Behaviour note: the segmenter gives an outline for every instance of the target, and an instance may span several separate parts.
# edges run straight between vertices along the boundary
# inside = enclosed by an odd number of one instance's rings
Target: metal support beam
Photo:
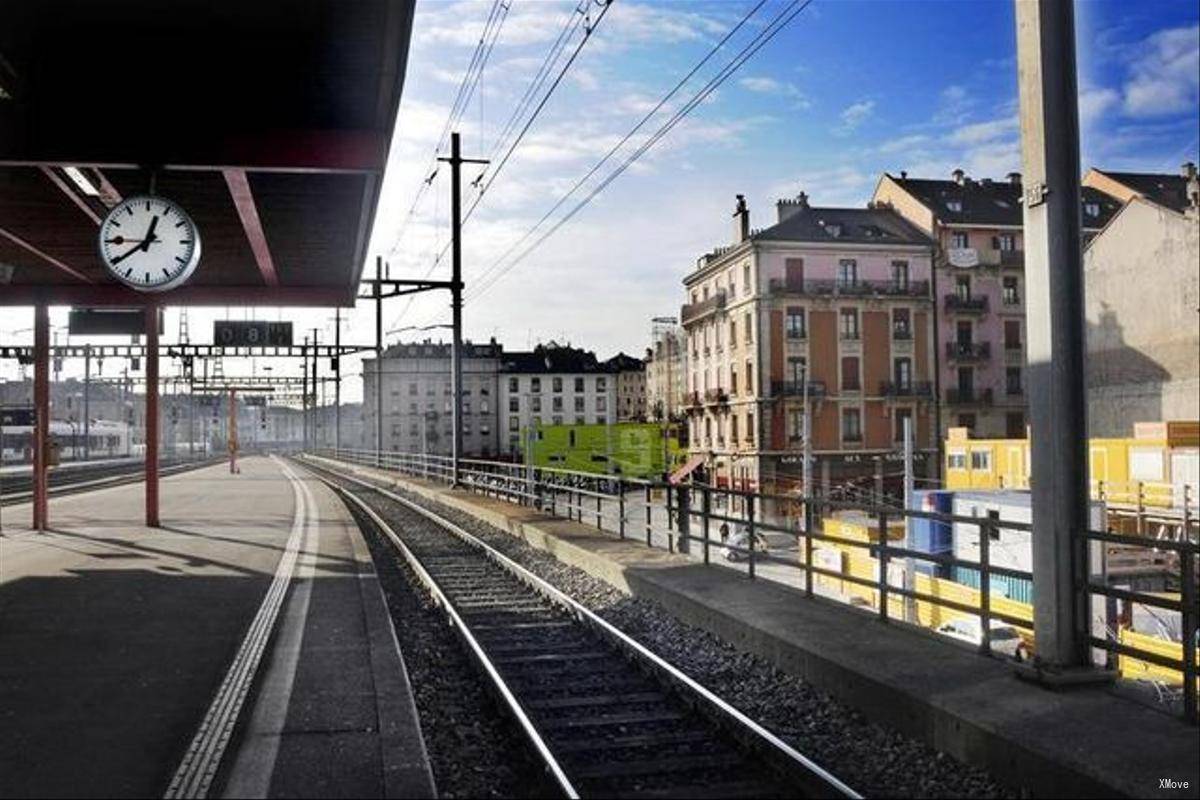
[[[336,367],[334,377],[335,411],[335,421],[334,444],[335,452],[340,451],[340,388],[341,366],[340,358],[335,358],[335,363]],[[335,350],[340,351],[340,308],[335,310]]]
[[[279,282],[277,274],[245,170],[237,169],[224,169],[223,174],[258,268],[266,286],[277,287]]]
[[[145,445],[145,523],[147,527],[159,527],[159,368],[158,347],[159,327],[157,306],[150,304],[145,307],[146,353]]]
[[[1016,5],[1020,114],[1024,184],[1024,225],[1031,455],[1033,544],[1034,624],[1037,635],[1037,665],[1054,673],[1089,666],[1087,594],[1080,588],[1086,584],[1086,544],[1083,534],[1088,526],[1087,413],[1084,367],[1085,349],[1084,291],[1081,256],[1080,156],[1073,3],[1056,0],[1019,0]]]
[[[383,298],[381,293],[382,269],[382,257],[376,256],[376,279],[374,285],[374,297],[376,302],[375,359],[375,439],[376,467],[382,466],[383,426],[383,322]]]
[[[35,307],[34,334],[34,401],[36,420],[36,433],[34,439],[33,528],[43,532],[48,526],[48,473],[50,408],[49,397],[49,320],[48,307],[42,303]]]

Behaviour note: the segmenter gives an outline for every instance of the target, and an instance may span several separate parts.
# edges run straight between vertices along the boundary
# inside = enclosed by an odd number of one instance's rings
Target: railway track
[[[502,704],[512,715],[562,794],[568,797],[860,797],[852,789],[623,632],[565,594],[450,521],[381,487],[305,463],[306,467],[341,494],[355,515],[389,540],[441,607]],[[380,511],[384,497],[403,508]]]
[[[142,462],[125,463],[78,467],[60,471],[51,471],[48,477],[48,486],[51,495],[60,495],[141,480],[145,469]],[[0,483],[0,504],[9,505],[29,501],[32,496],[32,475],[6,475]],[[196,460],[196,461],[177,459],[160,461],[160,476],[166,476],[215,463],[221,459]]]

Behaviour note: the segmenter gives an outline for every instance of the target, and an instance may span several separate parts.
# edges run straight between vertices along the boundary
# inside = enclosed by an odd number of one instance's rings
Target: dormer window
[[[842,228],[840,224],[836,223],[830,223],[823,226],[828,235],[834,238],[840,237]]]
[[[964,249],[969,247],[969,238],[967,233],[963,231],[956,231],[951,234],[953,248]]]
[[[956,199],[946,200],[946,206],[951,212],[960,213],[962,212],[962,205],[961,200]]]
[[[1093,202],[1088,202],[1084,204],[1085,213],[1090,217],[1098,217],[1100,213],[1100,207],[1099,203]]]

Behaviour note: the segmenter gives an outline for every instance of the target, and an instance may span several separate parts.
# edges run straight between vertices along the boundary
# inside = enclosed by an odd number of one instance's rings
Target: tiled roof
[[[876,244],[930,245],[931,241],[921,231],[888,208],[849,208],[815,207],[804,205],[791,205],[791,214],[778,224],[752,234],[751,238],[756,241],[838,242]]]
[[[1096,170],[1102,174],[1130,189],[1149,200],[1164,207],[1181,212],[1189,206],[1187,194],[1187,179],[1181,175],[1150,173],[1116,172]]]
[[[451,344],[438,342],[397,343],[385,349],[383,353],[383,358],[437,358],[450,359]],[[502,346],[494,342],[486,344],[474,344],[470,342],[463,342],[463,357],[472,358],[499,358],[503,353]]]
[[[643,360],[627,355],[622,352],[604,362],[603,366],[612,372],[616,373],[623,372],[642,371],[646,368]]]
[[[577,348],[539,345],[532,351],[507,352],[503,354],[500,367],[502,372],[543,374],[552,373],[594,373],[607,371],[597,360],[594,353]]]
[[[900,186],[933,212],[944,225],[961,224],[1023,226],[1022,186],[1019,182],[965,179],[961,184],[953,180],[922,179],[888,175]],[[1095,189],[1082,186],[1082,200],[1085,210],[1090,203],[1098,207],[1098,215],[1083,214],[1083,228],[1100,229],[1121,208],[1121,202]]]

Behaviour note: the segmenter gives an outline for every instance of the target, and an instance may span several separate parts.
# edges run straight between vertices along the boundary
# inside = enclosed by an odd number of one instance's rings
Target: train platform
[[[220,464],[162,480],[162,527],[143,526],[143,487],[137,483],[51,499],[51,530],[41,535],[29,529],[30,504],[7,507],[0,549],[0,718],[6,741],[0,752],[0,796],[432,797],[435,791],[404,664],[367,547],[352,518],[336,495],[302,469],[271,457],[244,458],[237,476]]]
[[[880,622],[873,614],[822,598],[806,599],[801,591],[770,581],[748,581],[742,572],[704,565],[579,523],[551,517],[524,507],[382,470],[313,458],[360,478],[407,489],[472,515],[509,532],[628,593],[657,601],[683,620],[768,659],[862,711],[865,716],[920,739],[962,761],[980,766],[1004,783],[1037,797],[1117,796],[1162,797],[1194,796],[1200,781],[1200,731],[1181,720],[1100,687],[1083,687],[1054,691],[1017,679],[1009,663],[976,654],[916,628]]]

